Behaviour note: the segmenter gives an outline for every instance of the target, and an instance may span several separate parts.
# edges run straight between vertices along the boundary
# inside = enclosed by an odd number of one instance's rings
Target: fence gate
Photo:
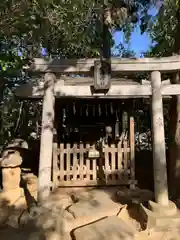
[[[90,158],[88,154],[90,150],[95,149],[95,144],[91,145],[87,143],[60,143],[54,142],[53,147],[53,168],[52,177],[53,187],[70,186],[99,186],[124,185],[128,185],[133,187],[136,183],[135,179],[134,148],[134,118],[130,116],[129,121],[129,125],[128,132],[122,134],[118,142],[114,144],[107,145],[103,145],[102,150],[97,157]]]

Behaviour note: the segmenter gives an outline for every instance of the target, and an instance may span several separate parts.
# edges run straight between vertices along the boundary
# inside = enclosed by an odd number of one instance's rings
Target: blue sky
[[[130,44],[125,44],[124,37],[122,32],[116,32],[114,35],[114,37],[116,45],[123,43],[124,45],[130,47],[128,48],[135,51],[137,57],[140,57],[141,55],[141,53],[146,52],[150,47],[152,43],[151,39],[150,38],[146,32],[145,33],[141,35],[140,29],[138,25],[134,30],[131,35],[131,39],[129,43]]]
[[[131,35],[131,39],[128,45],[130,49],[135,51],[136,55],[136,57],[140,57],[141,55],[141,53],[146,52],[150,47],[152,43],[152,42],[150,38],[146,32],[145,33],[141,35],[141,32],[139,26],[136,26],[134,30]],[[116,32],[114,35],[114,37],[116,45],[122,43],[127,46],[125,43],[123,33],[121,32]],[[155,7],[151,7],[153,8],[150,8],[149,13],[150,14],[154,16],[157,14],[157,10]]]

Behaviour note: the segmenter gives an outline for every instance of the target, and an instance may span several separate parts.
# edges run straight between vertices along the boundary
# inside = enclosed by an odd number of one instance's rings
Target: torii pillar
[[[149,200],[149,209],[145,208],[141,203],[141,208],[145,222],[147,223],[148,228],[152,228],[156,226],[163,226],[167,227],[170,219],[173,219],[177,212],[177,208],[175,204],[169,200],[168,193],[167,173],[166,160],[166,152],[165,141],[164,126],[163,105],[162,96],[161,73],[158,71],[153,71],[151,74],[152,101],[152,137],[153,143],[152,147],[153,153],[154,182],[155,202]]]
[[[164,129],[163,103],[162,99],[161,88],[161,74],[159,71],[155,71],[151,73],[152,100],[152,132],[153,144],[152,148],[153,152],[153,158],[154,178],[155,198],[156,202],[164,206],[169,206],[168,190],[167,177],[166,156],[165,138]]]
[[[54,103],[55,105],[54,87],[56,76],[52,73],[45,73],[44,80],[44,92],[43,105],[42,120],[42,124],[40,148],[40,157],[39,166],[38,187],[38,201],[42,202],[43,201],[49,196],[50,192],[51,182],[52,160],[53,139],[54,117]]]

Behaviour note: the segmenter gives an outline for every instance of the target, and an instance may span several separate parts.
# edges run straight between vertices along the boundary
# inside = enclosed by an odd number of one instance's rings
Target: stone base
[[[163,216],[172,216],[176,214],[177,212],[177,208],[174,202],[170,201],[169,200],[169,205],[167,207],[161,206],[161,205],[151,201],[149,201],[149,209],[153,212]]]
[[[21,214],[26,207],[26,202],[24,197],[24,193],[23,189],[19,188],[17,189],[13,189],[8,191],[4,191],[0,192],[0,228],[5,226],[7,225],[13,227],[18,227],[18,219]]]
[[[16,189],[11,189],[7,191],[4,191],[4,190],[0,192],[0,204],[3,203],[3,205],[7,205],[8,206],[13,205],[17,205],[18,203],[20,204],[22,197],[24,202],[24,190],[21,188],[14,188]]]
[[[147,228],[150,229],[157,227],[175,227],[180,226],[180,215],[177,210],[176,205],[172,202],[170,202],[168,207],[161,206],[160,204],[155,203],[151,201],[149,201],[149,209],[145,207],[141,204],[140,207],[140,213],[142,216],[147,225]]]
[[[19,166],[17,167],[12,167],[14,168],[8,167],[3,167],[2,170],[2,182],[3,190],[6,191],[10,191],[12,189],[18,189],[20,185],[21,175],[21,170]]]

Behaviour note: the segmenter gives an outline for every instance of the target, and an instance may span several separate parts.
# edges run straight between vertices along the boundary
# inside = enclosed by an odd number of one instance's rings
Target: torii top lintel
[[[131,59],[115,58],[111,58],[111,71],[116,73],[121,72],[144,72],[159,71],[163,72],[176,71],[180,69],[180,56],[179,55],[175,56],[160,58],[147,58]],[[29,66],[25,66],[24,69],[36,73],[43,73],[50,72],[62,74],[71,73],[87,73],[93,71],[95,61],[101,61],[98,59],[93,58],[81,59],[55,59],[53,60],[41,58],[35,58]]]

